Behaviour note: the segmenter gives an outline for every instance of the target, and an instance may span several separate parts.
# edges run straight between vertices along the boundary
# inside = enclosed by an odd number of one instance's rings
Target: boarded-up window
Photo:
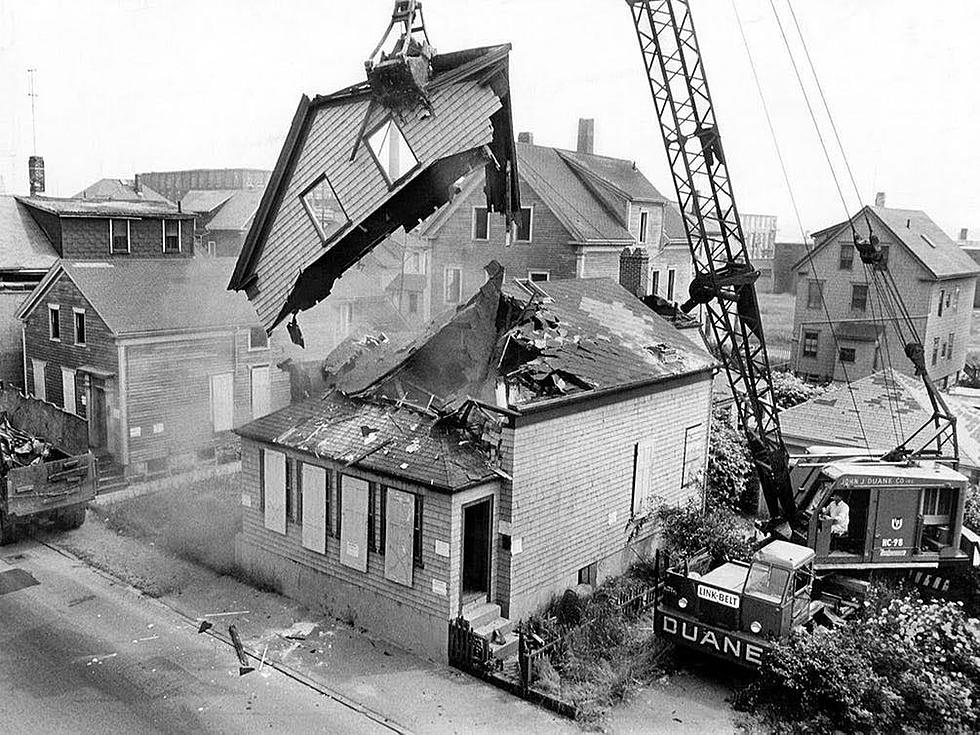
[[[302,463],[302,503],[304,514],[302,533],[302,543],[304,547],[322,554],[326,552],[326,540],[328,521],[327,490],[327,478],[325,469],[320,467]]]
[[[686,429],[685,434],[684,457],[681,485],[683,487],[699,479],[699,474],[703,467],[704,453],[705,446],[703,426],[699,424]]]
[[[286,458],[283,453],[269,450],[264,451],[264,475],[263,479],[264,497],[264,513],[265,527],[270,530],[285,535],[286,531]]]
[[[444,294],[446,303],[459,303],[462,298],[462,269],[458,267],[446,267],[444,270]]]
[[[41,400],[46,400],[45,369],[45,362],[32,357],[32,368],[34,389],[33,393],[35,397]]]
[[[363,480],[343,475],[343,491],[340,509],[342,520],[340,532],[340,560],[342,564],[363,572],[367,572],[368,524],[368,483]]]
[[[386,579],[411,587],[413,582],[415,523],[415,495],[392,489],[386,488],[385,557],[385,568],[384,572]]]
[[[233,429],[233,374],[227,373],[211,376],[210,382],[211,415],[213,428],[215,432]]]
[[[270,366],[258,366],[251,369],[251,406],[253,419],[263,416],[269,413],[271,405]]]
[[[654,442],[651,438],[638,442],[634,447],[634,467],[632,497],[632,515],[643,515],[648,509],[651,496],[651,489],[654,478]]]
[[[62,376],[63,406],[64,410],[73,414],[77,413],[76,397],[75,370],[62,367]]]

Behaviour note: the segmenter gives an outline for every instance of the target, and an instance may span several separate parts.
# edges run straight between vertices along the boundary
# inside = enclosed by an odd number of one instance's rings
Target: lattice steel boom
[[[750,264],[689,6],[688,0],[626,0],[631,10],[693,259],[694,271],[689,300],[681,306],[685,312],[704,304],[712,332],[734,396],[739,418],[747,436],[771,518],[789,522],[797,514],[790,477],[788,455],[782,438],[775,405],[772,378],[754,283],[759,274]]]

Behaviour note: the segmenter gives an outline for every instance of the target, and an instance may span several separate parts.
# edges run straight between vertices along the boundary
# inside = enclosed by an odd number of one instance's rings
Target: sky
[[[300,94],[328,93],[364,79],[363,62],[387,27],[393,0],[0,0],[0,191],[25,194],[33,131],[27,68],[36,68],[36,151],[45,157],[49,195],[70,196],[101,177],[131,178],[134,172],[206,167],[273,167]],[[775,19],[781,18],[802,73],[809,73],[787,0],[736,0],[800,211],[797,219],[779,163],[730,0],[690,0],[740,212],[778,215],[781,240],[794,240],[836,222],[884,190],[889,206],[926,210],[954,239],[962,226],[980,231],[980,188],[974,184],[980,161],[976,132],[980,111],[980,1],[964,0],[791,0],[858,187],[855,193],[839,153],[832,153],[844,197],[839,195]],[[629,10],[623,0],[424,0],[428,36],[439,51],[511,42],[511,79],[515,128],[532,132],[536,143],[574,149],[578,118],[595,118],[595,152],[633,160],[660,191],[675,196]],[[828,147],[835,141],[825,115],[817,116]],[[819,113],[820,95],[810,78],[804,83]]]

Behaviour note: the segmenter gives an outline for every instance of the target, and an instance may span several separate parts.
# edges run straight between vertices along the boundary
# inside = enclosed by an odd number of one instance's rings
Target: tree
[[[824,394],[827,390],[825,386],[816,385],[808,382],[790,372],[778,371],[772,374],[772,384],[776,405],[780,410],[789,408]]]
[[[754,468],[744,434],[738,426],[734,424],[727,411],[716,408],[713,413],[711,434],[709,440],[709,449],[706,484],[706,501],[709,507],[725,507],[733,510],[751,504],[755,482]]]

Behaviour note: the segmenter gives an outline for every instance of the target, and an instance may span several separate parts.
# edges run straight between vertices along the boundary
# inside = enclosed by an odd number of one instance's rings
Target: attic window
[[[368,146],[380,168],[384,174],[389,185],[393,185],[418,166],[418,161],[394,120],[389,119],[367,137]]]
[[[315,183],[301,195],[302,202],[324,244],[329,243],[348,224],[349,219],[325,174],[317,179]]]

